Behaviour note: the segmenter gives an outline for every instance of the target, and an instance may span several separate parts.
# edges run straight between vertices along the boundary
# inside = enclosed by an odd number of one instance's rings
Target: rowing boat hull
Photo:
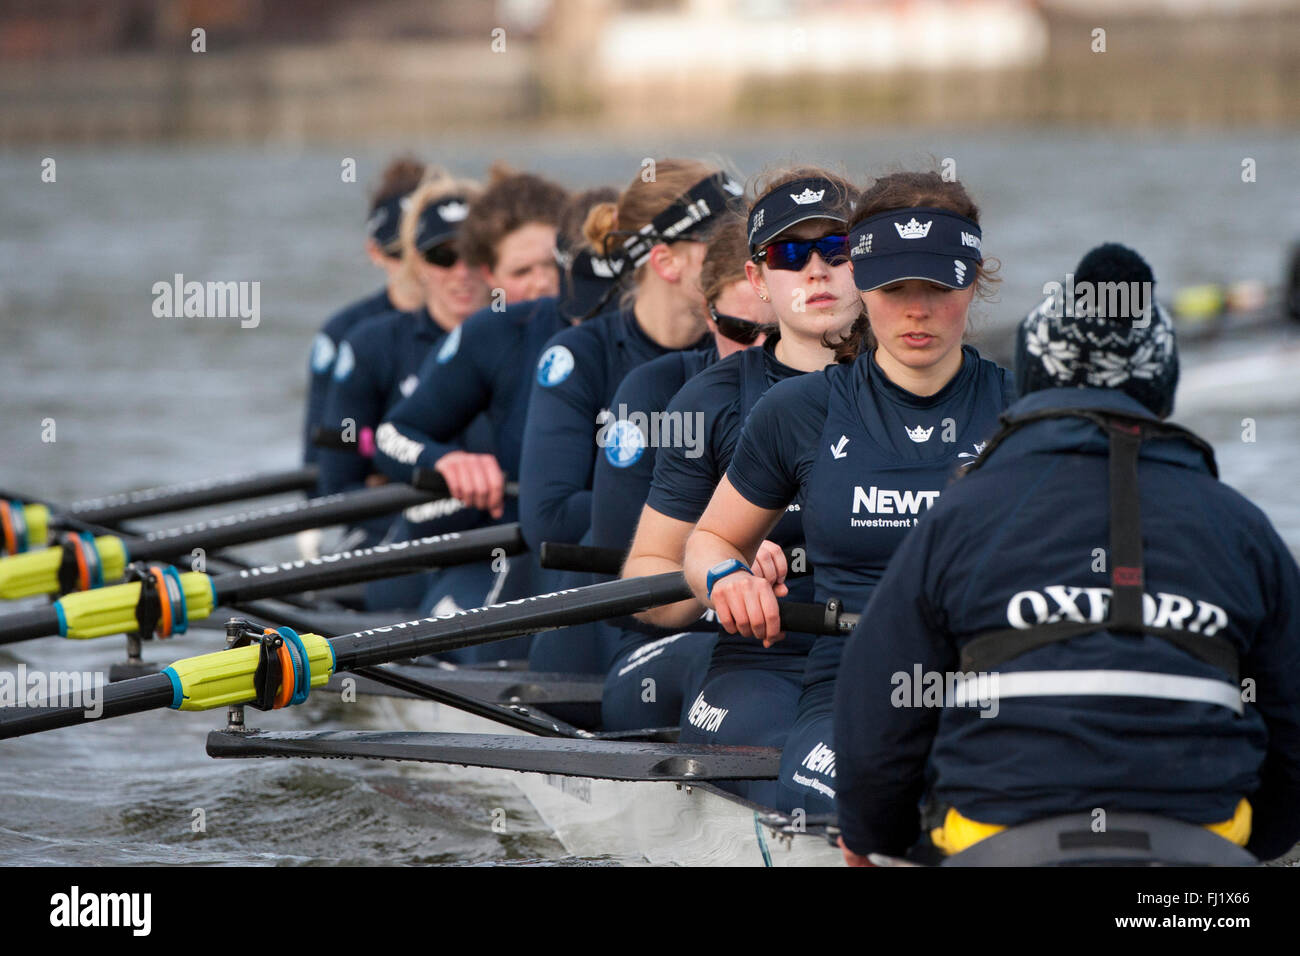
[[[707,784],[692,786],[660,781],[621,781],[477,768],[471,772],[485,780],[506,781],[520,790],[571,856],[587,859],[606,859],[626,864],[701,866],[826,866],[842,864],[841,853],[819,833],[783,834],[764,825],[765,810]],[[372,699],[377,721],[387,726],[428,732],[503,733],[501,725],[426,701],[385,697]]]

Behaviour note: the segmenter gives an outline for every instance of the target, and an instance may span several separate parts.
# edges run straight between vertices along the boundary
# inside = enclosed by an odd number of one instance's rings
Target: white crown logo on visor
[[[464,220],[468,213],[468,208],[467,204],[457,201],[451,201],[441,206],[437,207],[438,215],[446,222],[456,222]]]
[[[927,237],[932,224],[932,220],[927,222],[922,226],[914,216],[907,224],[894,223],[896,229],[899,235],[902,239],[919,239]]]
[[[825,189],[815,192],[810,188],[806,188],[803,192],[797,195],[791,194],[791,199],[797,204],[803,205],[815,203],[821,201],[825,193]]]

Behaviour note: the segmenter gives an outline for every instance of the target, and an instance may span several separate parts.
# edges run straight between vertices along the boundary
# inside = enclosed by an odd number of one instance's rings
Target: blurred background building
[[[449,126],[598,125],[603,129],[744,127],[751,124],[978,123],[1159,126],[1257,124],[1294,126],[1300,119],[1300,0],[369,0],[102,0],[9,0],[0,6],[0,143],[12,145],[53,141],[297,141],[375,135],[433,135]]]

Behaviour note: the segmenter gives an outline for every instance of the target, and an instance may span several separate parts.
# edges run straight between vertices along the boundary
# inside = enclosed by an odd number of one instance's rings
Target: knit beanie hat
[[[1062,295],[1051,295],[1021,322],[1017,332],[1015,364],[1016,381],[1021,396],[1040,389],[1063,387],[1097,387],[1118,389],[1134,398],[1162,419],[1172,412],[1179,367],[1172,323],[1154,300],[1154,275],[1148,263],[1133,249],[1109,242],[1088,252],[1062,287]]]

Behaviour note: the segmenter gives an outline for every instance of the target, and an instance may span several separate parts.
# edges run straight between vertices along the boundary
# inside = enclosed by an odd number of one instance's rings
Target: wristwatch
[[[752,573],[749,568],[740,559],[730,558],[710,568],[706,577],[706,595],[711,599],[712,589],[717,581],[737,571],[744,571],[748,573]]]

